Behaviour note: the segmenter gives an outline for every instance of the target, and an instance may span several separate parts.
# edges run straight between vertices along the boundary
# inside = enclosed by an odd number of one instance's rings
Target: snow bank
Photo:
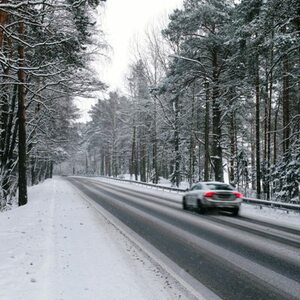
[[[160,272],[158,268],[144,256],[92,207],[78,195],[77,191],[67,182],[59,178],[55,178],[29,189],[29,201],[28,205],[0,214],[0,299],[4,300],[65,299],[63,300],[100,299],[181,299],[186,298],[170,279]]]
[[[281,225],[286,227],[295,228],[300,230],[300,216],[299,212],[291,211],[285,209],[268,207],[259,205],[251,205],[243,203],[241,207],[240,215],[246,217],[274,224]]]

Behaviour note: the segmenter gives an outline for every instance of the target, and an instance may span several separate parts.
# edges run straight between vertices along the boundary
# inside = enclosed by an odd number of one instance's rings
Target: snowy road
[[[156,191],[142,192],[88,178],[68,178],[69,181],[88,197],[96,202],[130,228],[145,240],[178,265],[182,269],[222,299],[300,299],[300,231],[295,228],[289,228],[245,217],[232,218],[228,215],[211,215],[201,216],[194,213],[182,211],[178,196],[162,194]],[[190,283],[197,289],[195,284]]]

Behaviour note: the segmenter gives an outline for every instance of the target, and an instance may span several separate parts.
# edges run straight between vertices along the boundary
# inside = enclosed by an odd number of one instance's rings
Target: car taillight
[[[242,198],[243,196],[243,194],[239,192],[233,192],[233,193],[236,197],[237,198]]]
[[[206,192],[205,191],[203,195],[205,196],[203,197],[212,197],[217,193],[213,191],[207,191]]]

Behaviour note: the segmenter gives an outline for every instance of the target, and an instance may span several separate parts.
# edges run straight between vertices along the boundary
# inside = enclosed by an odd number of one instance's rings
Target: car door
[[[202,188],[201,184],[195,184],[188,193],[186,197],[186,201],[188,206],[191,206],[196,208],[198,205],[197,200],[199,196],[199,192]]]

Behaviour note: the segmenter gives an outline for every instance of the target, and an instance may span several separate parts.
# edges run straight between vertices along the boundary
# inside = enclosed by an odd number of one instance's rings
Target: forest
[[[74,121],[78,116],[77,108],[74,103],[76,96],[88,95],[94,90],[104,89],[104,85],[94,75],[89,64],[96,52],[101,52],[106,46],[101,32],[97,32],[97,39],[94,38],[95,10],[100,4],[98,0],[80,1],[67,0],[61,1],[25,1],[3,0],[0,4],[0,62],[1,66],[0,81],[0,210],[9,207],[16,195],[19,206],[27,203],[27,186],[32,185],[52,176],[53,166],[69,157],[74,148],[74,141],[79,137]],[[93,44],[93,51],[89,50]]]
[[[155,25],[145,31],[145,38],[136,42],[132,50],[134,57],[126,77],[127,93],[111,90],[93,76],[88,64],[96,53],[88,54],[91,45],[96,45],[100,56],[107,46],[101,31],[95,40],[93,32],[93,10],[99,5],[98,1],[76,1],[66,0],[55,6],[45,1],[3,1],[0,5],[1,88],[0,109],[0,161],[1,207],[7,206],[18,188],[20,205],[24,204],[27,184],[35,184],[52,175],[54,166],[57,173],[69,175],[95,175],[121,177],[128,173],[135,180],[157,183],[163,178],[170,180],[175,187],[183,181],[193,182],[211,180],[228,181],[249,196],[286,202],[300,203],[300,5],[298,0],[281,1],[277,0],[184,0],[182,8],[174,10],[164,26]],[[77,111],[73,101],[77,96],[88,95],[96,90],[107,90],[106,96],[99,98],[90,111],[90,122],[76,124]]]

